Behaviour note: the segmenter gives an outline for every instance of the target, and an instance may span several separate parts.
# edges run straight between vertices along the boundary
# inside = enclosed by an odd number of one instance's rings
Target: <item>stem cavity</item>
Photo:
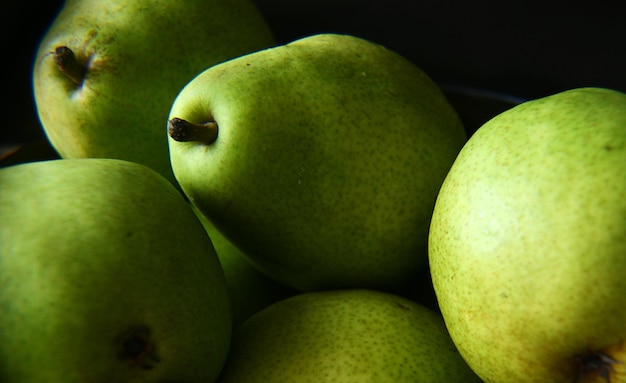
[[[208,145],[216,141],[218,134],[218,124],[214,121],[210,121],[200,124],[192,123],[180,118],[173,118],[168,121],[168,134],[173,139],[180,142],[199,142]]]
[[[121,338],[118,350],[118,357],[123,361],[127,362],[130,367],[137,367],[146,370],[150,370],[155,368],[156,364],[160,362],[160,358],[156,354],[155,346],[151,337],[150,330],[144,326],[138,326],[128,330]]]
[[[57,68],[69,78],[73,82],[78,86],[82,84],[86,73],[86,68],[79,63],[73,51],[66,46],[58,46],[54,52],[54,58]]]
[[[577,383],[583,376],[592,375],[598,376],[608,383],[611,383],[611,375],[615,373],[614,365],[618,364],[622,364],[622,361],[615,359],[608,355],[601,352],[591,352],[578,356],[576,359],[578,366],[578,370]]]

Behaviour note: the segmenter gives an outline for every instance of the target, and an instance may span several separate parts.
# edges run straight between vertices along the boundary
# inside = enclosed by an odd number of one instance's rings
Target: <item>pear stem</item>
[[[54,59],[58,69],[77,85],[81,85],[84,79],[86,72],[86,68],[79,63],[73,51],[69,48],[65,46],[58,46],[54,52]]]
[[[218,124],[214,121],[210,121],[201,124],[189,122],[183,119],[177,118],[173,118],[168,121],[168,134],[173,139],[180,142],[188,142],[192,141],[199,142],[206,144],[211,144],[216,141],[218,134]]]

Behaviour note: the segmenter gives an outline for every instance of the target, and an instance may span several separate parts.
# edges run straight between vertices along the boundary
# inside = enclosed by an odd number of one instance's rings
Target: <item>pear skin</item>
[[[372,290],[357,289],[305,293],[282,300],[253,315],[234,332],[231,353],[218,381],[219,383],[296,382],[324,382],[347,383],[374,382],[382,383],[445,382],[481,382],[469,368],[453,345],[440,315],[412,301],[390,294]]]
[[[172,105],[169,126],[170,157],[175,175],[189,200],[234,244],[245,253],[255,267],[279,282],[301,291],[309,291],[334,288],[365,287],[392,291],[415,278],[427,263],[426,249],[429,222],[437,193],[449,168],[467,139],[461,121],[437,85],[414,64],[384,47],[353,36],[324,34],[300,39],[289,44],[253,53],[209,68],[186,85]]]
[[[53,382],[81,383],[88,382],[209,382],[215,379],[225,360],[230,346],[232,323],[231,305],[224,274],[211,242],[198,219],[180,192],[163,177],[146,166],[115,159],[61,159],[17,165],[0,169],[0,323],[0,381],[4,383]]]
[[[141,163],[152,168],[176,184],[169,161],[167,137],[164,131],[170,106],[180,89],[199,72],[215,64],[274,45],[274,38],[263,17],[249,0],[193,0],[185,2],[133,0],[98,1],[94,0],[68,0],[64,4],[43,37],[36,54],[33,70],[33,90],[39,119],[50,142],[63,158],[87,158],[92,157],[115,158]]]
[[[479,128],[460,153],[441,188],[433,216],[429,242],[430,268],[438,302],[453,340],[472,369],[487,383],[537,382],[626,383],[626,277],[626,94],[605,88],[576,88],[523,103],[498,115]]]
[[[296,291],[274,280],[263,274],[251,264],[245,254],[224,236],[203,214],[199,212],[191,205],[211,239],[224,273],[231,297],[233,312],[233,327],[236,328],[252,315],[273,303],[296,294]]]

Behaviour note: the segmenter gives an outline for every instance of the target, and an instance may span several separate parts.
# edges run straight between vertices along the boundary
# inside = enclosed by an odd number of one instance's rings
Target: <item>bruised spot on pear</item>
[[[84,65],[80,63],[72,50],[66,46],[58,46],[53,53],[56,67],[64,74],[77,86],[81,86],[84,80],[87,69]]]
[[[200,124],[192,123],[180,118],[173,118],[168,121],[168,134],[173,139],[180,142],[200,142],[208,145],[213,143],[217,139],[218,133],[218,124],[214,121],[210,121]]]
[[[160,358],[156,355],[156,350],[149,328],[145,326],[138,326],[130,329],[121,336],[118,346],[118,356],[120,360],[128,362],[131,367],[138,367],[145,370],[150,370],[154,368],[156,363],[160,362]]]

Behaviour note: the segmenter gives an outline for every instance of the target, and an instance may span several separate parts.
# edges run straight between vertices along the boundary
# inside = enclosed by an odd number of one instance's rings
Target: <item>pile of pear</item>
[[[389,49],[355,36],[320,33],[277,46],[268,25],[250,0],[168,1],[67,1],[43,38],[33,65],[33,92],[42,128],[61,158],[0,168],[0,382],[43,382],[529,382],[626,382],[626,94],[605,88],[575,88],[521,104],[494,117],[469,138],[459,117],[437,84],[419,67]]]

